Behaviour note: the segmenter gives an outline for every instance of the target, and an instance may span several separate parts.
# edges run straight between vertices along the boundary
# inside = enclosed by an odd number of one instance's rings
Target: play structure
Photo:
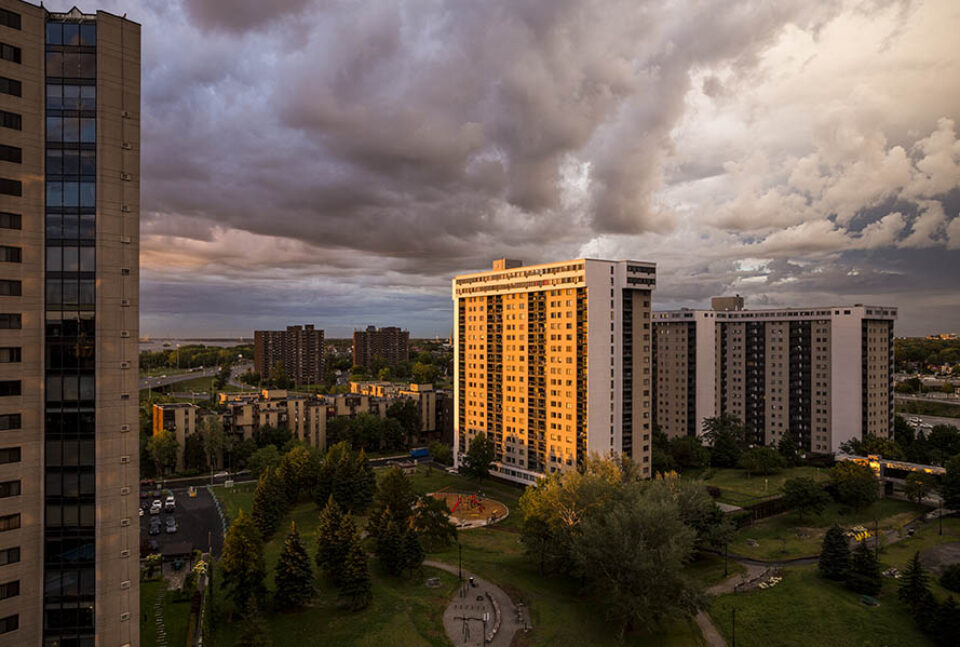
[[[482,493],[466,493],[440,491],[432,493],[433,497],[444,500],[450,512],[450,518],[458,527],[466,528],[486,526],[501,520],[507,516],[509,512],[507,506],[498,501],[484,497]]]

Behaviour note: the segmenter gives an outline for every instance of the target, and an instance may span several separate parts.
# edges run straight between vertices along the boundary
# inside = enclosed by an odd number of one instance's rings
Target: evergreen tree
[[[428,496],[424,496],[419,498],[414,510],[412,523],[414,528],[425,546],[432,549],[436,549],[444,547],[456,540],[456,528],[449,518],[449,510],[444,499]]]
[[[251,512],[253,519],[264,538],[269,538],[275,532],[287,510],[287,501],[285,492],[276,470],[268,469],[261,475],[256,488]]]
[[[344,580],[345,566],[347,556],[352,544],[354,536],[358,535],[357,528],[352,516],[348,513],[344,517],[340,525],[331,555],[330,575],[335,584],[342,585]]]
[[[343,518],[341,510],[334,497],[330,495],[327,503],[320,515],[317,533],[318,543],[316,558],[316,563],[320,569],[332,575],[337,566],[335,553],[338,540],[338,534]]]
[[[928,585],[928,580],[926,572],[919,560],[919,551],[917,551],[902,574],[898,591],[898,597],[904,603],[910,606],[912,611],[916,614],[917,609],[931,594]]]
[[[240,632],[240,636],[236,644],[239,647],[270,647],[272,644],[268,634],[266,622],[261,614],[254,595],[252,595],[247,599]]]
[[[247,600],[251,595],[261,600],[265,592],[264,582],[265,568],[262,537],[252,518],[241,510],[237,517],[231,524],[225,537],[220,564],[223,575],[223,583],[229,597],[234,603],[234,608],[237,612],[245,606]]]
[[[819,560],[819,568],[821,575],[829,579],[841,581],[845,579],[850,567],[850,554],[849,543],[843,531],[839,525],[835,524],[825,533]]]
[[[952,510],[956,510],[960,509],[960,454],[951,458],[945,465],[946,471],[941,480],[941,492],[943,499],[943,507]]]
[[[413,513],[412,507],[417,498],[409,479],[400,468],[391,468],[381,480],[374,498],[373,511],[371,515],[368,530],[375,537],[379,537],[381,531],[385,529],[388,522],[393,521],[397,527],[405,527],[409,525],[409,520]]]
[[[960,608],[951,595],[946,602],[939,606],[936,612],[936,618],[933,632],[934,638],[938,645],[951,646],[956,645],[957,640],[960,635]]]
[[[351,500],[351,511],[359,513],[365,511],[372,503],[377,487],[376,475],[367,458],[365,453],[362,449],[357,455],[355,459],[355,467],[353,475],[354,485]]]
[[[850,569],[848,573],[846,583],[848,587],[858,593],[869,595],[876,595],[880,592],[882,585],[880,568],[873,551],[866,546],[865,542],[861,542],[853,552]]]
[[[389,510],[387,508],[386,523],[376,540],[376,553],[382,569],[389,574],[396,576],[402,573],[404,568],[403,547],[403,535],[394,521],[389,519]]]
[[[280,609],[290,609],[304,606],[309,603],[314,594],[313,574],[309,557],[294,523],[291,523],[291,529],[285,540],[283,549],[276,567],[275,582],[277,587],[275,602]]]
[[[361,538],[355,531],[349,541],[349,546],[344,563],[343,575],[338,597],[338,605],[354,611],[363,609],[369,604],[371,597],[371,582],[367,566],[367,559]]]
[[[411,577],[414,571],[420,569],[423,563],[425,556],[424,550],[416,533],[413,529],[409,529],[403,534],[402,547],[402,556],[403,568],[409,571]]]

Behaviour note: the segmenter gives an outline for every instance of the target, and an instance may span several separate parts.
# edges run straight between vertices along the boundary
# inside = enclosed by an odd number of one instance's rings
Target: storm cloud
[[[249,334],[252,326],[314,320],[338,335],[367,322],[407,325],[418,335],[449,333],[449,279],[453,273],[485,267],[494,256],[507,255],[533,262],[583,255],[639,258],[660,263],[659,306],[701,305],[710,295],[738,291],[754,306],[871,300],[903,307],[899,333],[960,328],[960,298],[946,301],[937,274],[960,277],[960,140],[960,53],[953,42],[960,29],[960,7],[952,0],[786,0],[774,3],[757,0],[471,0],[226,2],[146,0],[135,7],[116,5],[143,25],[142,222],[144,334]],[[918,251],[941,263],[916,262]]]

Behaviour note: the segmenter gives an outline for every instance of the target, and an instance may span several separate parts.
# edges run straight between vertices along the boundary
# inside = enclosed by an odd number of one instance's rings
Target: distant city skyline
[[[900,307],[897,335],[960,330],[954,268],[960,267],[960,51],[954,46],[960,20],[955,0],[855,2],[759,1],[726,2],[480,3],[326,3],[315,0],[245,3],[228,12],[216,1],[133,3],[105,0],[106,6],[144,24],[143,110],[142,327],[148,335],[237,335],[298,321],[314,321],[338,337],[367,324],[408,326],[413,336],[447,335],[452,320],[449,281],[455,274],[479,270],[501,255],[536,263],[558,258],[646,258],[658,263],[657,308],[701,307],[714,295],[741,293],[751,305],[878,303]],[[419,25],[435,25],[424,39]]]

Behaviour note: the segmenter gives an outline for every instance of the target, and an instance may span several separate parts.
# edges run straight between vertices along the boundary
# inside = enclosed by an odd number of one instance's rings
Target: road
[[[905,413],[898,414],[902,416],[908,420],[915,417],[920,419],[922,424],[928,424],[932,426],[941,425],[948,425],[960,428],[960,418],[952,418],[929,416]]]
[[[936,394],[931,393],[922,395],[908,394],[895,394],[895,401],[901,402],[914,401],[918,401],[940,403],[960,405],[960,395],[956,394]]]
[[[163,377],[145,377],[140,379],[139,386],[140,390],[158,388],[181,382],[195,379],[203,377],[213,377],[219,371],[215,366],[204,370]]]

